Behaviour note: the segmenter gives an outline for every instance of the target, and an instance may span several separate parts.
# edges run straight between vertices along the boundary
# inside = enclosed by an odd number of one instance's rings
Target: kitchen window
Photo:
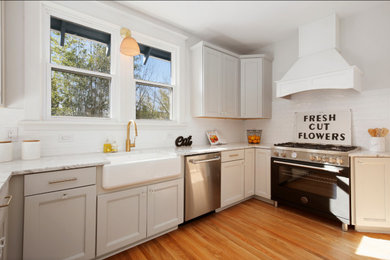
[[[137,56],[135,56],[133,61],[136,98],[136,119],[163,120],[173,120],[173,97],[175,89],[172,70],[172,52],[167,51],[143,44],[139,44],[141,53]]]
[[[111,67],[112,63],[111,56],[111,34],[104,31],[99,30],[52,16],[50,16],[50,60],[49,64],[50,74],[50,83],[48,87],[49,117],[98,118],[111,118],[111,90],[112,80]]]

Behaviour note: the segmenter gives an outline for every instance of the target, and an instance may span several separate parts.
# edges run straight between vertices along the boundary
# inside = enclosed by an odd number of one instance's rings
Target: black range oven
[[[281,202],[331,218],[339,220],[343,223],[343,229],[347,229],[350,222],[350,170],[349,166],[333,165],[322,163],[303,161],[279,157],[271,157],[271,199],[277,202]]]

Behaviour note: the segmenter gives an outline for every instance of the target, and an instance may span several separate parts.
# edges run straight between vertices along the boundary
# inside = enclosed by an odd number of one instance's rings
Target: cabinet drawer
[[[88,168],[84,168],[67,170],[50,172],[35,174],[27,175],[23,178],[25,182],[24,189],[25,196],[36,194],[66,189],[89,185],[92,185],[96,183],[96,167],[90,167]]]
[[[224,162],[237,160],[241,160],[244,159],[244,150],[242,149],[240,150],[225,151],[221,153],[221,161]]]

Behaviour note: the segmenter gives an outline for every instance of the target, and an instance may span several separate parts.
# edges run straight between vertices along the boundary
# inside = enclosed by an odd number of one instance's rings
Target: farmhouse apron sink
[[[104,189],[112,189],[121,187],[139,185],[166,179],[174,178],[180,176],[181,172],[181,161],[180,157],[174,153],[152,152],[142,152],[134,151],[130,153],[120,153],[108,155],[107,158],[111,163],[103,166],[102,181],[102,185]]]

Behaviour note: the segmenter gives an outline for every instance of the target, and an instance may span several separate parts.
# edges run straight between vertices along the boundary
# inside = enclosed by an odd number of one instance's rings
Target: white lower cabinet
[[[7,254],[6,250],[8,242],[8,211],[8,207],[10,204],[12,197],[8,195],[8,185],[9,184],[5,183],[2,188],[0,192],[0,199],[1,203],[0,208],[0,260],[4,260],[7,259]]]
[[[24,242],[23,259],[27,260],[84,259],[93,259],[95,256],[95,242],[96,186],[88,186],[84,187],[71,189],[41,194],[25,197],[24,228]]]
[[[102,255],[133,243],[139,240],[146,238],[146,221],[147,199],[146,193],[147,191],[147,187],[142,187],[101,195],[98,196],[97,225],[97,255]]]
[[[249,149],[245,149],[245,189],[244,187],[245,194],[245,198],[252,196],[255,192],[255,150],[256,149],[253,148]]]
[[[269,199],[271,198],[271,174],[270,163],[271,155],[270,150],[264,149],[256,149],[255,162],[255,195],[263,197]]]
[[[172,181],[166,182],[148,186],[148,210],[147,233],[148,236],[152,236],[161,232],[167,230],[176,226],[183,222],[184,204],[184,197],[183,180],[174,180]]]
[[[390,229],[390,158],[355,158],[354,170],[355,198],[355,220],[356,228],[359,229],[359,226],[364,227],[383,228]]]
[[[224,207],[244,199],[245,196],[244,191],[244,176],[245,172],[244,165],[244,160],[238,160],[234,161],[225,162],[221,163],[221,207]]]
[[[183,178],[174,180],[137,188],[99,195],[98,200],[97,223],[97,256],[101,256],[108,253],[116,250],[175,227],[183,222],[184,195],[183,184]]]

